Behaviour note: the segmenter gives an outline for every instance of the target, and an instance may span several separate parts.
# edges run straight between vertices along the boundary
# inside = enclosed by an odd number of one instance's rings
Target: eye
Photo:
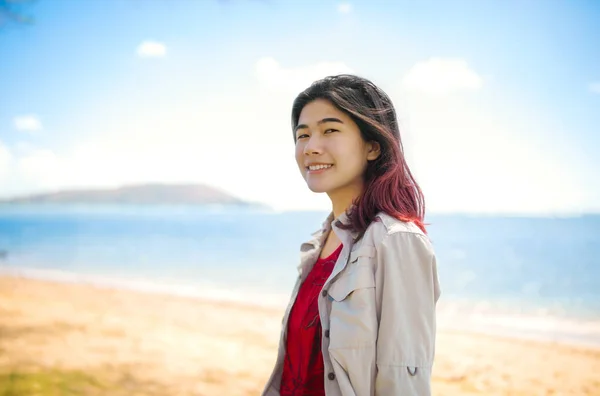
[[[339,132],[337,131],[339,130],[335,129],[330,128],[330,129],[325,130],[324,134],[325,132],[325,134],[335,132]]]
[[[308,134],[302,134],[298,136],[297,136],[296,140],[299,140],[303,138],[308,137]]]

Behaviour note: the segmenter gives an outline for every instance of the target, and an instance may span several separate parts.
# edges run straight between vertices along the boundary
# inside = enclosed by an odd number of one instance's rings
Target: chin
[[[332,191],[336,190],[336,187],[329,184],[321,183],[307,183],[308,188],[313,192],[316,193],[328,193]]]
[[[308,188],[314,193],[326,193],[327,191],[328,190],[322,189],[309,188],[311,187]]]
[[[328,191],[330,191],[330,188],[320,183],[307,183],[308,188],[313,192],[316,193],[325,193]]]

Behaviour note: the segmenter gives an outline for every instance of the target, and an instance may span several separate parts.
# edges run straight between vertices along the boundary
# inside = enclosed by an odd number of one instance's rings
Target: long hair
[[[388,95],[367,79],[353,75],[343,74],[329,77],[316,81],[297,96],[292,105],[292,130],[296,129],[302,109],[309,103],[317,99],[325,99],[352,118],[359,128],[364,141],[376,141],[381,146],[381,152],[378,158],[368,163],[364,176],[365,185],[361,195],[356,198],[348,215],[351,224],[339,226],[353,231],[358,234],[357,240],[361,238],[369,225],[380,211],[405,222],[414,222],[422,231],[426,232],[424,223],[425,207],[423,194],[408,166],[405,157],[395,110],[391,100]]]

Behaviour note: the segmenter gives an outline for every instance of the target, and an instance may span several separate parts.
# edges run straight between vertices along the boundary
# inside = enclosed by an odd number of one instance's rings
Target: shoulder
[[[386,262],[394,263],[405,262],[415,262],[432,263],[435,259],[435,253],[432,245],[428,237],[416,224],[399,220],[385,213],[379,213],[374,221],[370,224],[365,233],[360,244],[356,249],[358,251],[369,251],[371,256],[375,258],[375,262],[382,260]]]
[[[406,233],[419,235],[423,237],[427,237],[423,232],[415,223],[402,221],[383,212],[380,212],[376,217],[379,221],[373,223],[380,223],[385,230],[386,234],[390,235],[397,233]]]
[[[366,230],[364,237],[370,245],[377,247],[387,240],[420,240],[429,245],[429,238],[425,234],[415,223],[402,221],[384,212],[380,212]]]

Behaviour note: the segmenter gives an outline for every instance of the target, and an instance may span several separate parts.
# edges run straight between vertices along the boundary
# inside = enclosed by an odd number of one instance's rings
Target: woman
[[[440,294],[434,252],[425,232],[423,196],[405,161],[395,111],[390,98],[370,81],[353,75],[338,75],[316,81],[295,99],[292,110],[292,121],[298,166],[310,190],[328,194],[333,210],[312,241],[302,244],[298,279],[284,317],[276,365],[263,393],[264,396],[309,395],[346,396],[429,395],[435,344],[435,307]]]

